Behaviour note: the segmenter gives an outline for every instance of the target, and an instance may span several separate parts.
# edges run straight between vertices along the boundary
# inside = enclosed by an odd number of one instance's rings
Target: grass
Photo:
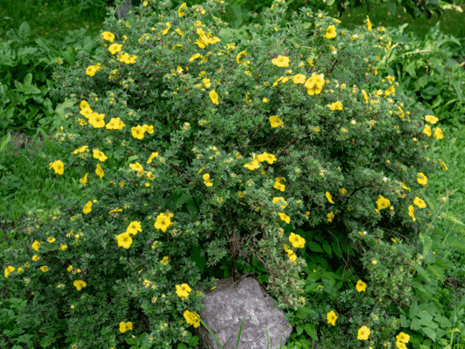
[[[79,175],[71,168],[67,169],[64,175],[65,181],[55,181],[56,175],[48,168],[49,164],[44,158],[45,154],[59,158],[61,147],[57,140],[51,135],[47,138],[37,135],[32,137],[17,133],[7,133],[0,141],[0,224],[0,252],[9,247],[16,247],[14,242],[24,238],[23,232],[34,218],[43,218],[53,216],[59,216],[64,207],[57,206],[59,202],[76,199],[80,194]],[[106,9],[96,7],[87,12],[75,11],[70,1],[35,1],[27,0],[22,2],[9,1],[0,3],[0,37],[4,35],[10,28],[17,28],[25,18],[34,18],[29,23],[35,35],[60,40],[68,30],[87,28],[90,32],[99,33]],[[465,148],[465,125],[447,126],[440,125],[444,132],[444,139],[434,141],[426,156],[439,158],[447,164],[449,171],[439,171],[429,176],[427,196],[434,210],[439,207],[438,197],[446,195],[446,190],[451,190],[448,205],[441,219],[436,225],[436,229],[449,229],[457,224],[450,216],[462,220],[465,215],[465,163],[461,160],[462,154],[456,150]],[[445,32],[461,38],[465,38],[465,14],[447,10],[444,17],[427,19],[421,18],[413,21],[408,14],[390,15],[382,5],[374,5],[369,14],[374,25],[395,26],[407,22],[411,23],[409,29],[421,35],[439,20],[447,25],[441,26]],[[356,12],[343,14],[342,19],[344,26],[363,24],[367,14],[365,9]],[[464,348],[456,345],[455,349]]]
[[[103,23],[106,13],[105,0],[95,0],[93,5],[90,1],[50,0],[36,0],[14,1],[2,0],[0,3],[0,37],[5,37],[5,34],[11,29],[17,29],[23,21],[28,21],[34,38],[41,37],[52,39],[61,40],[69,30],[74,30],[83,28],[88,30],[89,33],[98,33]]]

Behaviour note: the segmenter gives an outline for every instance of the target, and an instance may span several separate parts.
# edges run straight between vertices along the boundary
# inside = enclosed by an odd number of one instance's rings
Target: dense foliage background
[[[428,188],[425,192],[428,212],[435,219],[426,231],[419,234],[420,243],[416,252],[423,257],[415,269],[412,285],[417,302],[412,307],[392,308],[392,315],[398,318],[403,331],[410,334],[413,348],[465,348],[465,318],[464,314],[465,270],[464,225],[462,218],[465,213],[464,191],[465,169],[458,150],[465,147],[465,111],[463,95],[465,80],[465,36],[463,3],[430,3],[405,1],[395,2],[322,2],[317,5],[306,1],[288,1],[287,18],[303,6],[313,6],[314,11],[324,11],[342,21],[341,26],[351,30],[364,25],[368,13],[374,25],[386,27],[385,35],[392,39],[392,51],[380,60],[378,68],[380,76],[393,75],[399,83],[395,90],[420,103],[425,110],[439,118],[439,125],[443,130],[445,139],[434,141],[426,150],[426,156],[446,164],[447,169],[428,176]],[[79,56],[94,56],[100,44],[99,34],[113,1],[28,1],[20,2],[0,1],[0,36],[3,40],[0,44],[0,193],[0,257],[9,248],[17,248],[36,225],[71,215],[69,208],[81,196],[80,173],[72,167],[66,169],[70,181],[57,181],[46,158],[63,156],[60,131],[65,115],[64,98],[51,92],[56,84],[53,74],[57,67],[64,69],[75,66]],[[39,347],[25,331],[28,322],[27,305],[7,288],[1,280],[2,299],[0,305],[0,322],[6,330],[0,338],[4,343]],[[322,283],[329,291],[340,285],[341,260],[333,246],[328,247],[316,238],[313,249],[302,254],[316,261],[314,267],[323,271],[314,274],[312,265],[305,271],[315,285]],[[246,39],[253,24],[262,22],[262,12],[271,6],[272,1],[249,1],[237,0],[228,5],[222,17]],[[309,314],[301,311],[293,318],[298,324],[288,343],[289,348],[303,347],[316,340],[331,347],[333,338],[324,338],[311,322],[301,323]],[[228,277],[232,270],[231,262],[224,257],[215,268],[205,268],[205,276]],[[260,262],[255,259],[249,264],[239,264],[243,272],[252,271],[265,283],[269,275]],[[41,347],[52,346],[53,340],[49,338],[40,343]],[[172,1],[170,7],[176,10],[183,1]],[[324,292],[321,299],[328,302],[330,295]],[[188,7],[202,1],[187,1]],[[194,346],[195,340],[182,345]],[[431,16],[431,11],[438,13],[441,17]],[[136,8],[142,1],[132,1]]]

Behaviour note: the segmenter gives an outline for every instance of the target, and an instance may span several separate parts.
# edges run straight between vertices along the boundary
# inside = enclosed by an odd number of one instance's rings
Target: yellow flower
[[[335,102],[334,102],[330,105],[328,105],[332,111],[337,110],[343,110],[343,106],[341,102],[339,101]]]
[[[417,180],[419,184],[423,185],[427,185],[427,177],[422,173],[418,173],[417,176]]]
[[[82,288],[82,287],[86,287],[86,282],[82,280],[75,280],[73,284],[79,292]]]
[[[407,349],[407,346],[403,343],[398,341],[397,340],[396,345],[398,349]]]
[[[431,135],[431,127],[429,125],[425,125],[425,127],[423,131],[423,133],[427,135],[429,138]]]
[[[269,154],[265,152],[263,153],[258,155],[256,158],[259,162],[263,162],[265,161],[269,163],[269,164],[273,164],[276,160],[276,158],[273,154]]]
[[[384,209],[390,206],[390,202],[389,199],[382,197],[384,196],[379,195],[379,199],[376,201],[377,207],[378,205],[377,209],[378,211],[382,209]]]
[[[357,339],[360,340],[368,340],[370,333],[370,329],[368,327],[364,326],[363,326],[358,330],[358,334]]]
[[[62,175],[64,172],[64,165],[62,161],[58,160],[50,164],[49,170],[53,168],[56,174]]]
[[[145,128],[142,126],[138,125],[137,127],[132,127],[131,129],[131,133],[133,137],[140,140],[144,138]]]
[[[324,84],[325,84],[324,76],[325,75],[321,74],[312,73],[312,76],[308,79],[307,80],[304,85],[307,89],[307,92],[309,95],[320,94]]]
[[[331,223],[334,218],[334,214],[335,213],[331,212],[327,214],[328,219],[329,223],[330,221]]]
[[[180,17],[185,16],[185,11],[184,13],[183,9],[187,9],[187,5],[188,4],[184,3],[178,8],[178,16]]]
[[[243,63],[243,59],[242,61],[241,59],[242,56],[246,56],[249,54],[245,51],[242,51],[236,55],[236,62],[239,64]]]
[[[376,265],[378,263],[377,260],[373,260],[372,263],[374,265]]]
[[[111,45],[110,46],[108,49],[112,55],[114,55],[122,50],[121,49],[121,48],[123,45],[115,43]]]
[[[432,124],[436,124],[439,119],[436,117],[432,115],[425,115],[425,120],[430,123]]]
[[[272,60],[272,64],[277,66],[280,67],[288,67],[289,65],[289,59],[288,57],[279,55],[277,58],[273,59]]]
[[[92,201],[88,201],[88,203],[84,206],[83,211],[83,213],[87,215],[89,213],[93,210],[91,209],[92,205]]]
[[[92,113],[89,118],[89,124],[93,126],[95,128],[101,128],[105,126],[104,115],[105,114]]]
[[[143,168],[141,164],[137,162],[135,163],[133,163],[129,164],[129,167],[133,170],[137,172],[142,172],[143,170]]]
[[[335,323],[337,319],[336,313],[332,310],[331,312],[327,313],[327,320],[328,324],[333,324],[331,325],[335,326]]]
[[[35,241],[32,245],[32,249],[35,249],[33,250],[38,251],[40,247],[41,243],[36,240]]]
[[[306,76],[302,74],[298,74],[293,77],[293,83],[296,84],[304,84],[306,79]]]
[[[282,180],[286,181],[284,177],[277,177],[279,178],[275,178],[275,183],[273,187],[283,192],[285,189],[285,185],[279,182]]]
[[[217,105],[219,104],[218,101],[218,95],[214,89],[211,91],[210,91],[209,95],[211,100],[213,104]]]
[[[191,292],[192,291],[188,284],[184,283],[180,285],[175,285],[176,289],[176,293],[179,297],[183,298],[187,298],[189,296],[189,292]]]
[[[143,4],[144,7],[148,6],[148,1],[144,1]]]
[[[346,195],[347,194],[347,190],[344,188],[343,188],[339,190],[339,193],[342,195]]]
[[[165,256],[165,258],[164,256],[162,260],[160,260],[161,265],[162,264],[169,264],[169,260],[167,256]]]
[[[90,66],[86,68],[86,75],[91,76],[91,77],[95,75],[95,73],[101,68],[97,65],[92,65],[94,66]]]
[[[101,166],[99,165],[101,164],[97,164],[95,172],[100,178],[103,178],[104,174],[104,172]]]
[[[84,185],[82,186],[86,186],[88,174],[87,173],[78,181],[82,184]]]
[[[366,91],[362,89],[361,91],[363,95],[366,102],[367,105],[369,100],[368,95]]]
[[[149,157],[149,158],[146,163],[149,164],[151,163],[153,159],[159,156],[159,153],[157,152],[152,152],[150,156]]]
[[[189,60],[189,62],[191,62],[198,58],[203,57],[198,53],[194,53],[196,54],[193,54]]]
[[[157,217],[156,221],[154,225],[155,229],[158,229],[164,231],[162,232],[166,232],[166,231],[171,224],[171,220],[170,222],[171,217],[169,215],[162,213],[160,213]]]
[[[336,27],[334,25],[327,27],[327,31],[324,37],[328,39],[332,39],[336,37],[337,35],[336,31]]]
[[[168,32],[171,26],[172,25],[168,22],[167,22],[164,24],[168,27],[167,28],[162,30],[162,35],[166,35]]]
[[[63,251],[64,251],[69,247],[66,245],[61,244],[61,247],[59,249]]]
[[[38,268],[44,272],[44,273],[48,271],[48,267],[46,266],[41,266],[43,267]]]
[[[9,273],[13,272],[15,269],[15,267],[11,266],[7,266],[9,267],[5,268],[4,272],[5,278],[8,278]]]
[[[285,221],[288,225],[290,222],[290,217],[284,213],[280,212],[277,214],[280,216],[281,220]]]
[[[294,248],[304,248],[305,244],[305,239],[300,236],[297,234],[291,233],[289,237],[289,240]]]
[[[438,127],[436,127],[434,133],[434,135],[438,140],[443,138],[443,134],[442,130]]]
[[[367,26],[369,31],[373,30],[372,29],[372,24],[370,20],[368,14],[367,16]]]
[[[356,285],[356,290],[359,292],[363,292],[361,291],[365,292],[366,290],[367,285],[361,280],[359,280]]]
[[[273,203],[278,203],[283,202],[280,205],[280,206],[283,210],[287,205],[287,203],[283,197],[274,197],[272,200]]]
[[[397,341],[403,343],[409,343],[410,337],[409,335],[402,332],[400,332],[399,335],[396,336]]]
[[[88,146],[82,146],[80,147],[73,152],[74,155],[76,155],[80,153],[83,153],[84,151],[88,151]]]
[[[409,215],[412,219],[414,221],[417,219],[414,216],[414,207],[411,205],[408,207]]]
[[[32,260],[37,261],[41,258],[36,255],[35,254],[32,258]]]
[[[133,324],[130,322],[124,323],[126,322],[120,322],[120,329],[119,327],[120,332],[125,333],[125,332],[133,329]]]
[[[330,203],[334,204],[334,202],[333,202],[331,194],[328,192],[326,192],[326,197]]]
[[[131,245],[133,241],[133,240],[130,235],[129,232],[125,232],[116,236],[117,242],[119,247],[124,247],[122,248],[128,249]]]
[[[270,123],[272,128],[276,128],[280,126],[282,127],[284,126],[282,120],[276,115],[269,117],[269,121]]]
[[[138,231],[139,232],[142,232],[141,223],[142,222],[136,221],[132,221],[128,227],[127,230],[128,233],[131,234],[136,235]],[[120,211],[122,211],[121,209]]]
[[[448,170],[448,169],[445,163],[443,162],[441,162],[441,166],[443,167],[443,170]]]
[[[186,310],[183,314],[183,315],[186,320],[188,324],[192,325],[196,328],[200,326],[199,316],[195,313],[193,313],[188,310]]]
[[[245,164],[243,167],[248,169],[252,171],[255,169],[259,168],[260,166],[259,162],[256,160],[254,160],[249,163]]]
[[[104,154],[104,153],[97,149],[94,149],[93,152],[93,157],[103,162],[109,158]]]
[[[263,98],[263,100],[261,100],[265,103],[268,103],[268,99],[267,98]]]
[[[417,197],[416,196],[413,203],[420,208],[425,208],[427,207],[424,201],[421,199]]]
[[[46,240],[50,243],[54,243],[52,242],[56,241],[56,239],[52,237],[50,237]]]
[[[102,39],[110,42],[113,43],[113,42],[115,38],[114,34],[113,34],[109,32],[103,32],[102,31],[101,36]]]

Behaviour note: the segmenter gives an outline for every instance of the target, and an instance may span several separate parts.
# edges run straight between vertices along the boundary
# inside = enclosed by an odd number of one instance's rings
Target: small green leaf
[[[332,257],[332,252],[330,244],[326,241],[324,241],[322,245],[324,250],[329,256],[330,257]]]
[[[312,241],[307,244],[310,250],[314,252],[324,252],[320,245],[316,242],[314,242]]]
[[[314,340],[318,341],[318,337],[315,324],[307,323],[303,325],[303,326],[307,334]]]

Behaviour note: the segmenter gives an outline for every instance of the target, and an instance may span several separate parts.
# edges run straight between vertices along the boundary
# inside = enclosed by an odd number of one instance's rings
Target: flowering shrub
[[[224,7],[223,1],[210,0],[203,4],[171,11],[168,2],[145,1],[125,20],[117,20],[113,9],[101,35],[101,51],[90,61],[79,56],[73,69],[57,69],[58,94],[68,98],[63,132],[73,133],[72,139],[62,138],[64,157],[49,159],[59,181],[71,165],[81,171],[83,177],[70,179],[82,183],[82,201],[70,204],[70,217],[37,226],[23,250],[6,252],[9,257],[4,269],[8,284],[19,295],[32,301],[31,310],[45,314],[33,326],[44,333],[42,341],[65,339],[80,348],[121,346],[128,334],[150,333],[150,341],[157,348],[171,348],[175,343],[191,339],[189,325],[197,326],[203,292],[215,287],[215,277],[204,277],[191,257],[194,246],[200,246],[210,268],[226,257],[233,260],[232,276],[238,277],[236,264],[254,255],[270,274],[265,288],[276,298],[278,307],[290,311],[302,308],[306,303],[300,271],[308,265],[298,252],[306,246],[306,238],[288,227],[329,227],[348,240],[370,282],[356,284],[359,297],[369,293],[369,300],[360,300],[365,312],[380,297],[408,303],[411,293],[407,285],[410,271],[402,266],[413,254],[406,243],[393,244],[392,239],[414,240],[427,223],[428,215],[423,211],[420,190],[427,185],[427,174],[441,166],[422,157],[427,139],[425,114],[415,102],[396,93],[394,78],[379,76],[375,59],[390,49],[391,41],[378,35],[383,28],[364,27],[352,32],[339,29],[337,20],[305,8],[289,22],[282,21],[287,4],[279,0],[265,13],[266,23],[255,26],[252,40],[240,39],[214,13]],[[359,329],[364,317],[358,314],[356,327],[345,317],[354,339],[379,338],[375,328]],[[336,313],[330,313],[327,321],[337,328]],[[329,230],[320,236],[328,242],[335,242]],[[331,308],[318,315],[325,321]]]

